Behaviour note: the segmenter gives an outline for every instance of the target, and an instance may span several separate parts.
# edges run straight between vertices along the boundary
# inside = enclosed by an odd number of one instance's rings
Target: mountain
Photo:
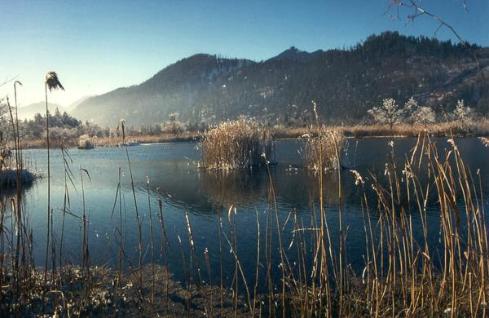
[[[276,56],[270,59],[270,61],[280,61],[301,62],[306,62],[312,59],[316,56],[320,55],[325,52],[321,51],[323,50],[318,50],[314,52],[310,53],[306,52],[307,51],[302,51],[293,46],[292,47],[288,49]]]
[[[243,115],[253,116],[272,123],[303,124],[313,118],[311,100],[317,101],[319,115],[327,121],[358,121],[366,118],[367,110],[381,102],[384,97],[395,97],[401,104],[413,95],[420,103],[431,105],[440,114],[452,110],[458,99],[464,99],[466,104],[485,115],[489,110],[489,49],[473,45],[454,44],[424,37],[407,37],[395,32],[388,32],[374,35],[350,49],[306,52],[293,47],[270,59],[258,62],[244,59],[228,59],[213,55],[199,54],[181,60],[165,68],[141,84],[114,90],[105,94],[88,98],[77,106],[72,113],[75,117],[107,126],[116,126],[122,117],[132,126],[157,124],[168,120],[170,114],[191,125],[210,123]]]
[[[91,97],[89,96],[85,96],[76,100],[67,106],[65,108],[67,112],[68,112],[74,109],[79,105],[85,101],[89,98]]]
[[[18,112],[18,118],[22,120],[27,119],[33,119],[34,117],[37,113],[41,114],[45,114],[46,110],[45,102],[38,102],[36,103],[35,103],[24,106],[19,107]],[[65,110],[62,106],[53,103],[49,103],[49,109],[51,113],[54,113],[56,109],[60,109],[59,110],[62,114]]]

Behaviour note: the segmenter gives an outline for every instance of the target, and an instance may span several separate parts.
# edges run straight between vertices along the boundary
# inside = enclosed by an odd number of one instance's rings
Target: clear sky
[[[396,10],[386,13],[390,0],[193,0],[125,1],[121,0],[28,1],[14,1],[0,0],[0,82],[16,76],[25,85],[20,90],[19,97],[20,105],[44,100],[43,82],[44,74],[51,70],[56,71],[67,91],[50,94],[51,101],[66,106],[84,96],[103,93],[122,86],[137,84],[145,80],[167,65],[195,53],[219,54],[226,57],[238,57],[262,60],[271,57],[292,46],[309,51],[324,49],[348,47],[365,39],[368,35],[388,30],[397,30],[405,34],[432,36],[438,25],[427,17],[422,17],[414,23],[406,23],[405,19],[398,20],[390,16],[396,14]],[[489,0],[467,0],[468,10],[464,10],[462,0],[423,0],[423,5],[452,24],[466,40],[489,47]],[[12,94],[12,83],[0,88],[0,95]],[[437,38],[446,39],[451,35],[443,29],[437,33]]]

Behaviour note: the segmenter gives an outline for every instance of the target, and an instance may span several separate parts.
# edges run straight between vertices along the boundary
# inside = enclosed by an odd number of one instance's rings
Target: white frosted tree
[[[410,118],[413,123],[415,123],[425,125],[431,124],[436,122],[436,115],[434,111],[431,107],[427,106],[420,106],[412,113],[411,114]]]
[[[404,104],[404,116],[408,121],[412,122],[414,113],[418,110],[419,106],[417,101],[412,97],[410,97],[408,101]]]
[[[457,104],[452,114],[454,120],[460,121],[464,125],[467,121],[471,119],[472,115],[472,109],[469,107],[465,106],[464,101],[462,100],[458,100]]]
[[[425,125],[433,123],[436,121],[436,114],[432,108],[428,106],[420,106],[416,100],[412,96],[404,105],[404,114],[408,122],[415,124],[420,124]]]
[[[375,122],[389,125],[390,129],[392,130],[394,124],[401,122],[404,116],[404,109],[400,107],[393,98],[387,98],[383,100],[383,104],[372,108],[367,112],[371,115]]]

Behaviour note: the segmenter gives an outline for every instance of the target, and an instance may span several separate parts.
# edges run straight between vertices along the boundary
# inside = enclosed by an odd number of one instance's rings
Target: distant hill
[[[69,105],[63,108],[68,112],[74,109],[79,105],[85,101],[89,98],[91,97],[89,96],[85,96],[78,99]]]
[[[468,105],[485,114],[489,111],[489,49],[472,45],[467,47],[424,37],[407,37],[394,32],[388,32],[378,35],[373,35],[351,49],[305,52],[293,47],[268,60],[259,62],[242,59],[230,59],[212,55],[198,54],[181,60],[165,68],[141,84],[115,90],[102,95],[91,97],[80,103],[71,114],[83,120],[89,120],[105,126],[116,126],[121,118],[126,119],[129,124],[135,126],[155,124],[168,120],[170,114],[178,113],[179,120],[197,125],[202,122],[210,123],[243,115],[254,116],[272,123],[281,122],[292,124],[302,123],[311,119],[311,101],[315,100],[319,106],[320,116],[329,121],[357,121],[365,118],[368,109],[377,104],[385,97],[394,97],[402,103],[412,95],[421,102],[433,106],[439,114],[451,110],[458,99],[464,99]]]
[[[38,113],[43,114],[45,114],[46,110],[45,109],[45,102],[38,102],[36,103],[35,103],[24,106],[19,107],[18,111],[18,115],[19,119],[23,120],[26,119],[33,119],[36,114]],[[52,113],[56,112],[55,111],[57,107],[62,114],[66,110],[61,106],[57,104],[51,103],[49,103],[49,109],[51,113]]]

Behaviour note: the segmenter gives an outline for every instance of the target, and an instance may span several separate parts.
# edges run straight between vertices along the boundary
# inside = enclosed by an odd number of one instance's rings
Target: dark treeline
[[[424,36],[417,37],[400,35],[398,32],[392,32],[388,31],[378,35],[369,36],[364,42],[358,44],[351,49],[351,52],[359,53],[367,57],[374,57],[396,55],[400,57],[409,57],[414,55],[423,56],[429,56],[443,58],[451,58],[449,57],[461,58],[469,56],[473,51],[482,48],[475,44],[454,43],[450,40],[446,41],[442,41],[436,38],[431,38]]]
[[[395,32],[386,32],[379,35],[370,36],[364,41],[350,48],[310,52],[301,51],[293,47],[267,60],[258,62],[247,60],[228,59],[213,55],[199,54],[181,60],[165,68],[143,83],[87,99],[74,110],[73,114],[83,120],[93,118],[93,114],[97,114],[97,122],[103,125],[113,125],[119,118],[129,118],[135,126],[160,124],[170,120],[172,114],[178,114],[178,120],[188,126],[199,127],[244,115],[273,124],[279,123],[289,126],[300,126],[312,120],[312,99],[317,103],[319,115],[326,121],[357,123],[368,118],[367,111],[389,97],[404,101],[413,96],[420,104],[433,108],[437,114],[449,113],[453,110],[458,100],[462,99],[479,114],[487,114],[489,110],[489,84],[480,74],[489,64],[489,50],[473,44],[461,44],[424,37],[405,36]]]

